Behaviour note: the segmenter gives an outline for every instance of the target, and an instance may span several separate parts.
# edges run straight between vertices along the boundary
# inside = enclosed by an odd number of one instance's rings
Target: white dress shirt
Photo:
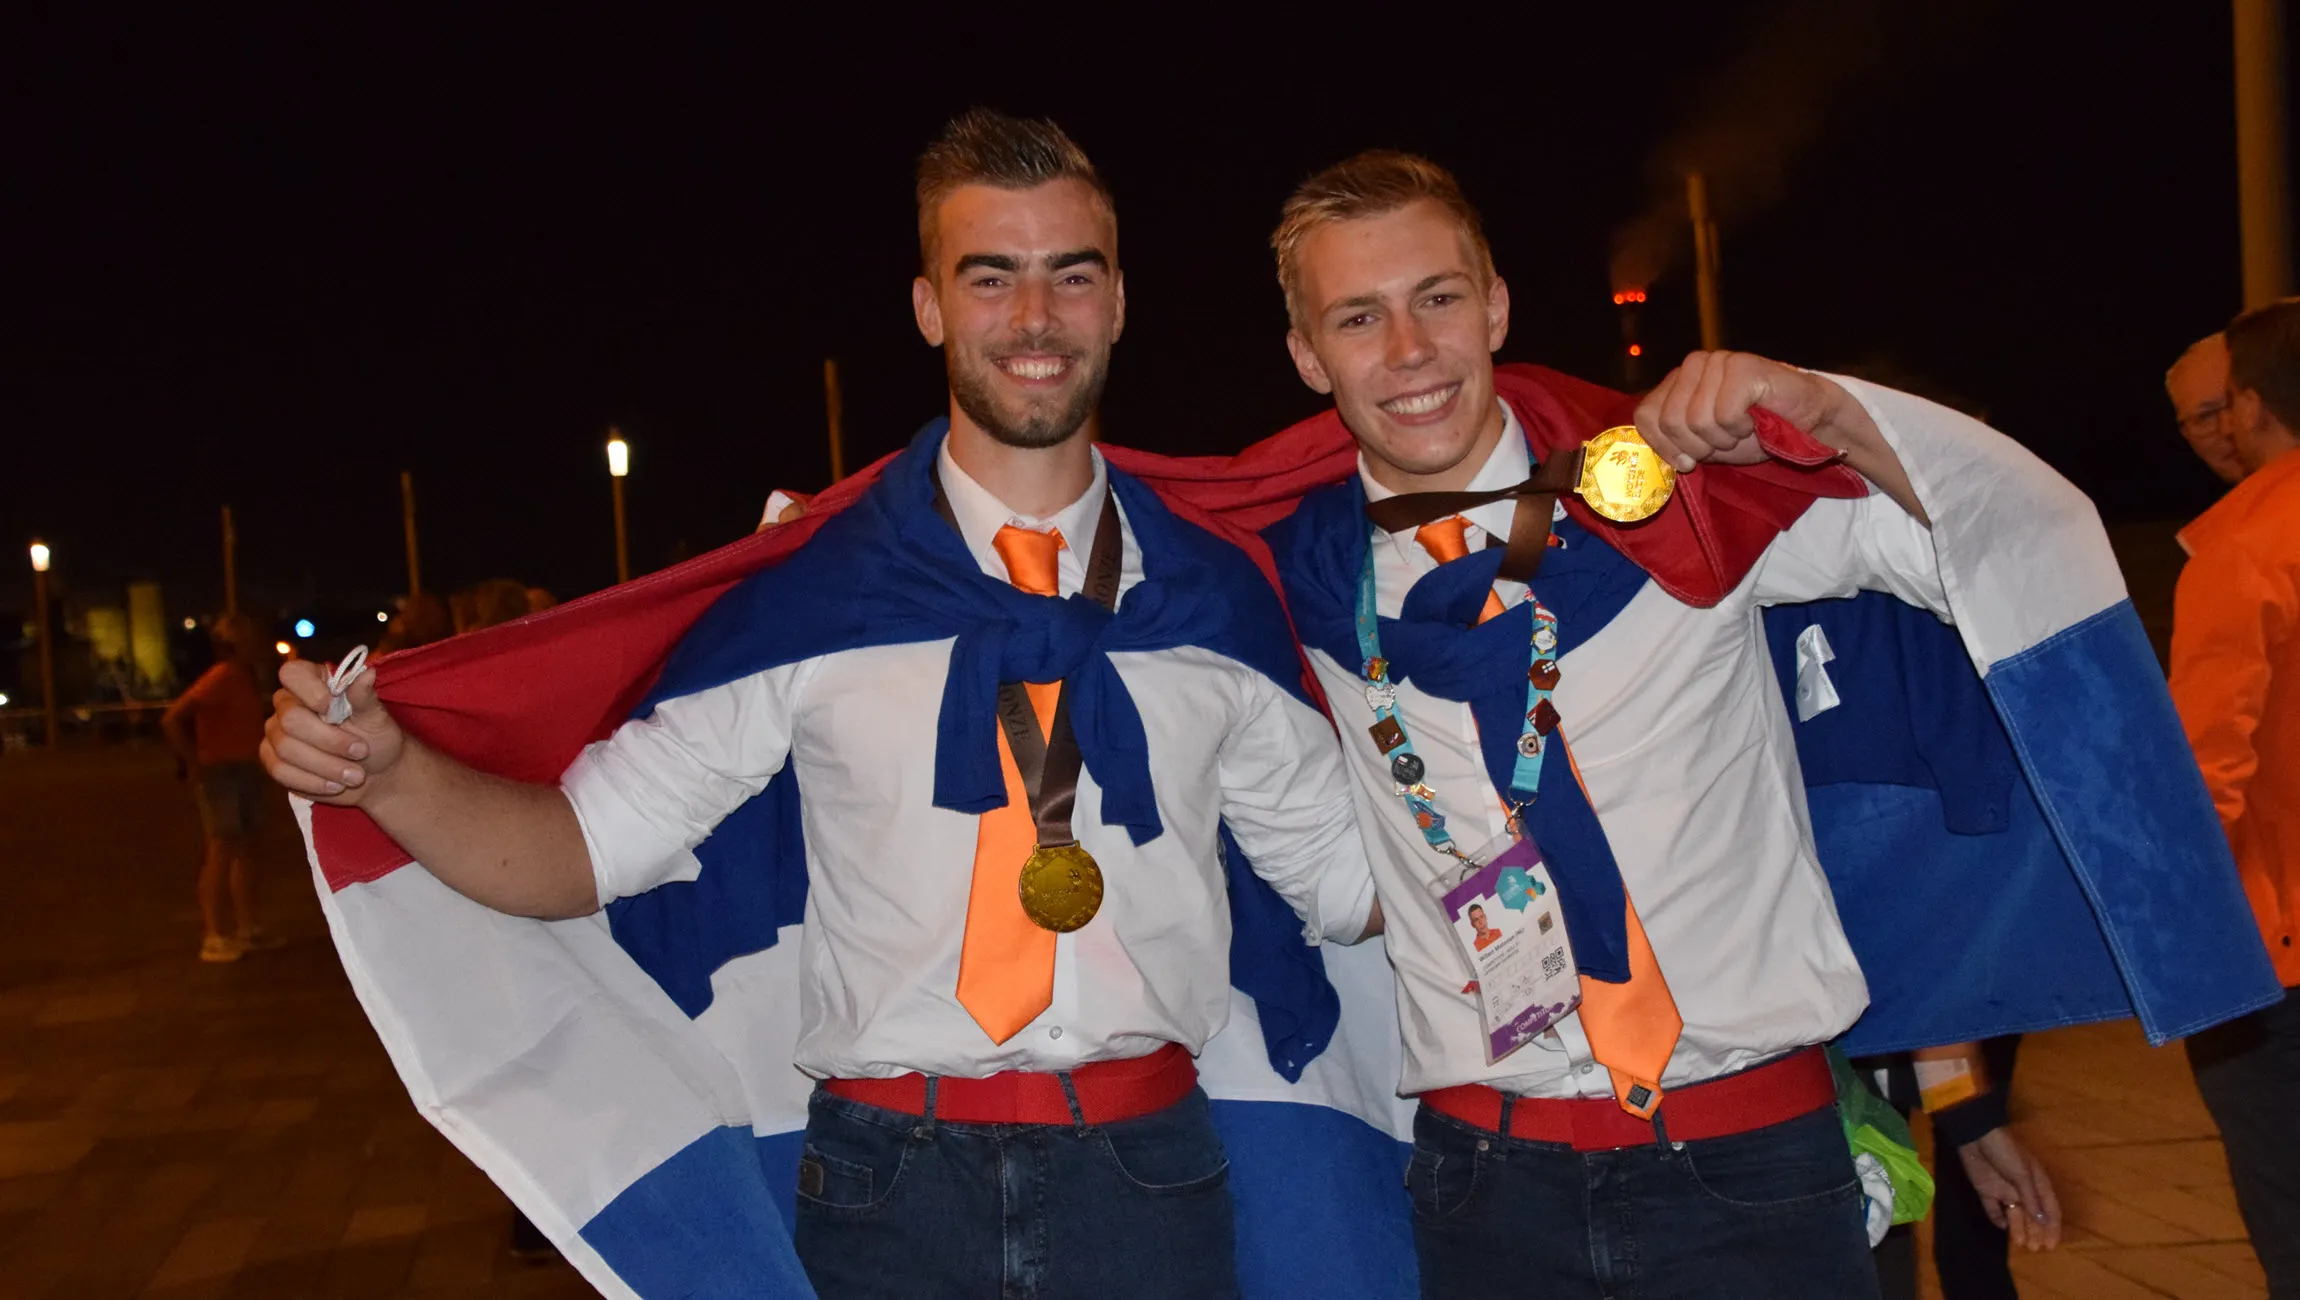
[[[1100,819],[1102,792],[1091,770],[1080,771],[1072,829],[1102,868],[1108,894],[1094,921],[1057,939],[1052,1005],[1006,1044],[994,1044],[955,997],[980,817],[933,806],[937,721],[953,642],[949,639],[831,652],[669,701],[584,751],[561,783],[578,814],[603,903],[700,872],[691,848],[790,761],[799,775],[808,872],[797,1065],[818,1077],[886,1077],[910,1071],[973,1077],[1010,1069],[1045,1071],[1143,1055],[1170,1041],[1196,1052],[1228,1019],[1230,924],[1216,826],[1226,820],[1259,872],[1304,919],[1307,938],[1352,941],[1365,929],[1374,894],[1334,732],[1322,716],[1249,667],[1195,646],[1110,656],[1141,714],[1164,834],[1142,846]],[[1059,587],[1064,596],[1081,591],[1108,480],[1099,453],[1089,491],[1050,519],[1019,518],[951,461],[946,445],[938,469],[963,539],[986,574],[1008,577],[991,541],[1001,525],[1060,530]],[[1140,549],[1122,510],[1122,593],[1143,578]]]
[[[1605,627],[1562,658],[1554,702],[1580,772],[1685,1024],[1662,1083],[1680,1087],[1839,1035],[1865,1008],[1868,994],[1812,843],[1797,755],[1763,633],[1760,607],[1880,589],[1947,616],[1928,531],[1881,493],[1858,500],[1819,499],[1773,543],[1741,585],[1711,609],[1686,606],[1649,581]],[[1373,720],[1358,672],[1313,649],[1311,660],[1335,708],[1384,911],[1406,1048],[1403,1093],[1478,1081],[1529,1097],[1612,1096],[1609,1074],[1591,1060],[1578,1015],[1494,1065],[1486,1063],[1475,1001],[1461,991],[1467,975],[1427,882],[1444,863],[1411,820],[1367,728]],[[1506,831],[1504,808],[1487,774],[1470,705],[1426,695],[1409,682],[1398,687],[1396,710],[1427,767],[1426,781],[1465,852]],[[1372,537],[1378,613],[1395,618],[1412,583],[1437,565],[1410,530]],[[1530,474],[1524,433],[1505,403],[1507,430],[1469,489],[1510,487]],[[1505,500],[1468,512],[1470,549],[1507,535],[1516,502]],[[1369,500],[1393,496],[1364,471],[1360,477]],[[1512,606],[1525,596],[1522,583],[1495,587]]]

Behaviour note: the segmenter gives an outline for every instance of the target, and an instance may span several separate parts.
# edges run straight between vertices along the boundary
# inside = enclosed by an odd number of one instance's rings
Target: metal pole
[[[227,505],[222,507],[222,537],[224,576],[225,610],[227,616],[237,616],[239,609],[236,563],[236,527],[232,508]]]
[[[611,477],[614,515],[617,583],[627,583],[630,577],[628,554],[624,483],[623,476]]]
[[[55,683],[51,620],[47,582],[44,571],[35,570],[34,579],[44,720],[46,744],[52,752],[60,745],[60,729],[59,708]]]
[[[830,473],[831,480],[835,482],[845,478],[843,435],[843,403],[836,359],[825,359],[823,366],[828,432]]]
[[[2235,73],[2241,245],[2244,303],[2247,309],[2264,306],[2291,292],[2291,242],[2288,165],[2286,152],[2285,21],[2283,0],[2233,0]]]
[[[403,507],[403,521],[410,601],[422,594],[417,529],[415,499],[411,472],[403,471],[400,477]]]
[[[1686,182],[1688,206],[1695,240],[1698,306],[1703,350],[1713,351],[1723,348],[1720,298],[1718,282],[1718,244],[1716,227],[1711,217],[1705,178],[1700,172],[1687,174]]]

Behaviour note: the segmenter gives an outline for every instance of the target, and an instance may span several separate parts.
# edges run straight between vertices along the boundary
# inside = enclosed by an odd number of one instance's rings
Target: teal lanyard
[[[1370,537],[1361,573],[1355,619],[1367,701],[1377,720],[1369,730],[1389,766],[1396,789],[1431,848],[1456,857],[1463,857],[1435,803],[1435,791],[1425,782],[1426,764],[1416,751],[1396,710],[1396,685],[1381,654],[1377,616],[1373,546],[1387,540],[1378,531]],[[1559,675],[1555,657],[1557,618],[1528,591],[1533,626],[1526,712],[1511,779],[1513,803],[1520,807],[1539,796],[1543,750],[1558,721],[1551,699]]]

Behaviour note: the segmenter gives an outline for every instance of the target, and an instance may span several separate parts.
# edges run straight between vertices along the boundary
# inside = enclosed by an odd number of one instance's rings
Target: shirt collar
[[[950,454],[947,436],[937,455],[938,473],[962,538],[984,572],[1003,581],[1009,575],[992,542],[1000,528],[1009,525],[1034,531],[1059,530],[1065,542],[1064,562],[1059,565],[1065,591],[1071,587],[1071,574],[1083,574],[1084,558],[1091,554],[1107,484],[1107,470],[1099,451],[1091,451],[1094,475],[1084,494],[1051,516],[1043,518],[1023,515],[1012,510],[958,466]]]
[[[2274,493],[2283,482],[2300,474],[2300,449],[2284,453],[2236,484],[2213,505],[2176,534],[2176,539],[2189,556],[2194,557],[2211,544],[2219,533],[2237,526],[2262,498]]]
[[[1522,426],[1507,402],[1497,398],[1505,419],[1503,434],[1465,491],[1485,491],[1515,486],[1531,476],[1532,461]],[[1504,499],[1472,509],[1464,514],[1468,521],[1492,537],[1507,540],[1516,508],[1515,499]],[[1359,456],[1359,477],[1366,499],[1372,503],[1399,494],[1377,482],[1369,471],[1363,450]],[[1411,528],[1390,535],[1401,548],[1410,548],[1410,557],[1426,560],[1426,554],[1415,540]]]

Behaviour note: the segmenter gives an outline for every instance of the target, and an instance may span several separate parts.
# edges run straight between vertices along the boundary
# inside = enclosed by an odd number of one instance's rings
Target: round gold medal
[[[1633,425],[1606,429],[1585,444],[1580,479],[1574,490],[1601,516],[1619,523],[1634,523],[1650,517],[1665,507],[1673,492],[1677,472],[1644,442]]]
[[[1036,847],[1022,868],[1019,883],[1019,899],[1030,921],[1044,929],[1058,933],[1072,932],[1088,924],[1098,912],[1104,893],[1104,879],[1096,862],[1082,846],[1075,844]]]

